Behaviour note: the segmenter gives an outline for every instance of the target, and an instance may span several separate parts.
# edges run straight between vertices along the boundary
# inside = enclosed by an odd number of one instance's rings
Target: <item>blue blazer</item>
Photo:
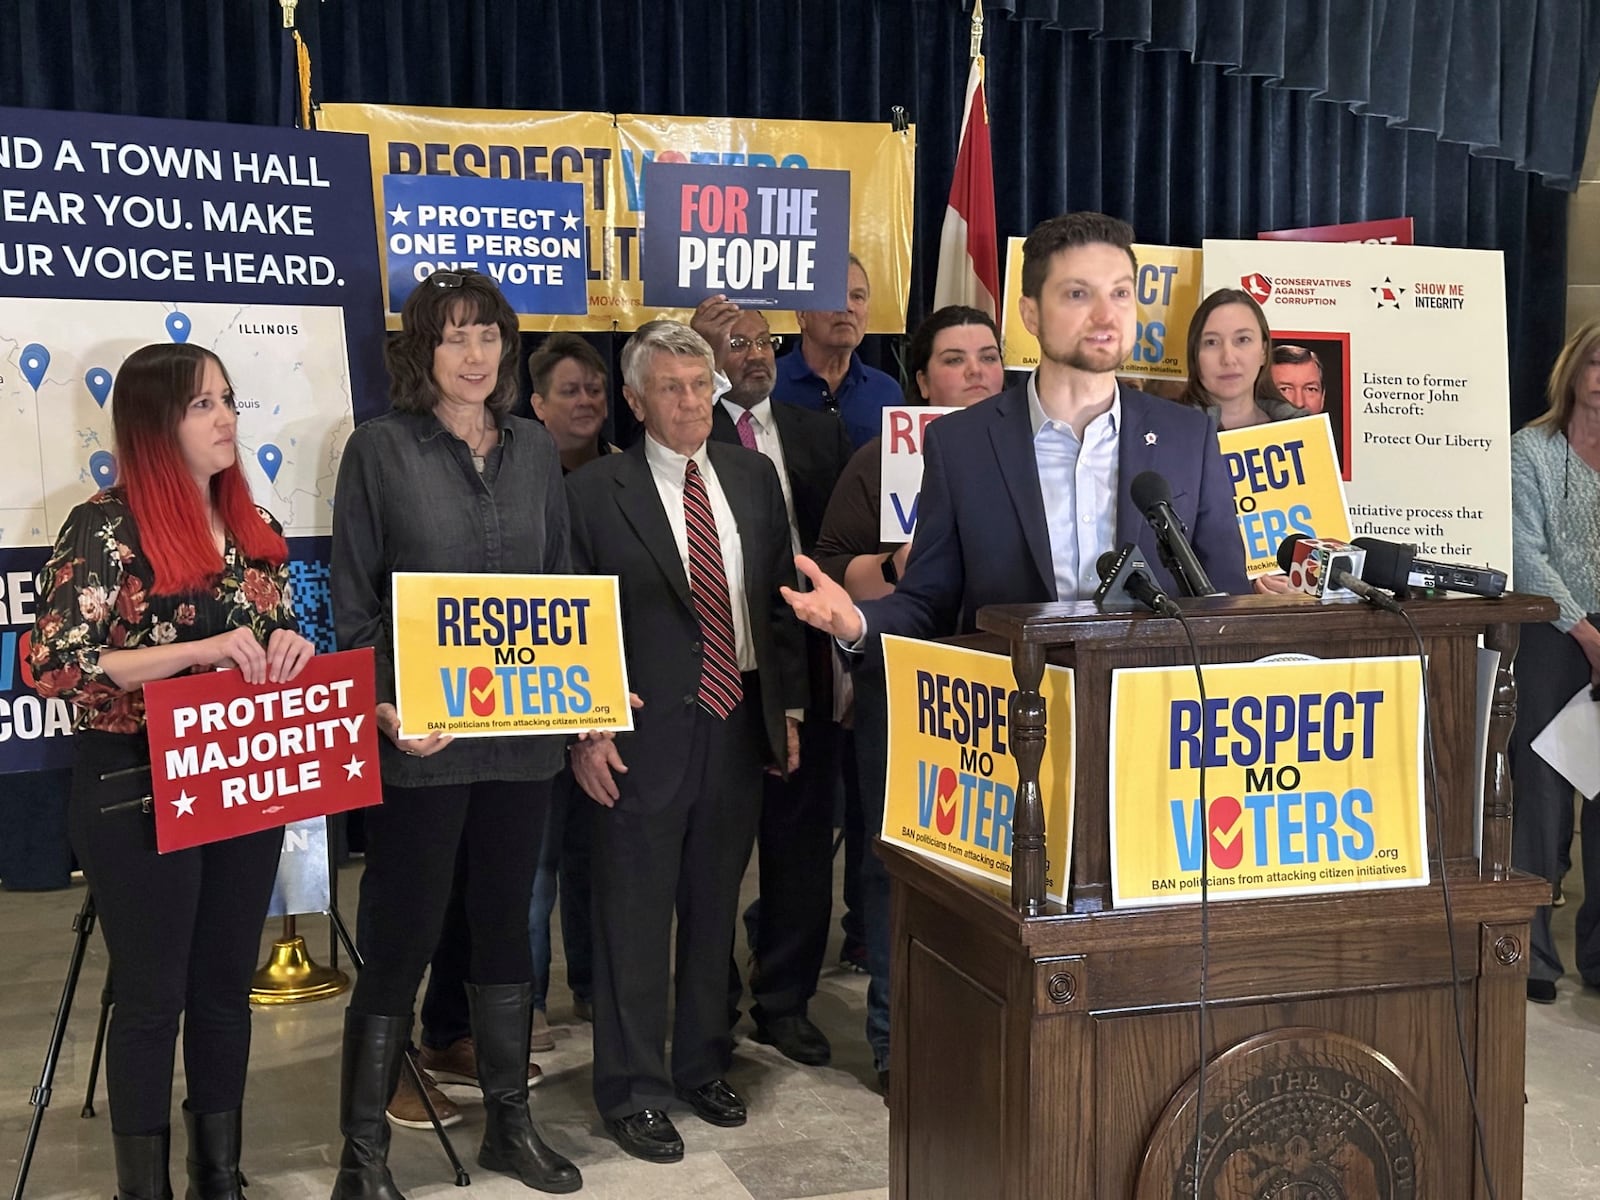
[[[913,548],[903,577],[892,595],[860,604],[870,632],[928,638],[975,631],[976,611],[989,604],[1052,602],[1059,599],[1034,449],[1026,382],[929,425],[924,444],[924,472]],[[1121,404],[1115,543],[1138,542],[1160,585],[1177,596],[1173,577],[1161,566],[1154,532],[1128,497],[1132,480],[1147,469],[1159,472],[1172,485],[1173,505],[1215,587],[1233,594],[1250,593],[1233,495],[1213,429],[1202,412],[1119,384]]]

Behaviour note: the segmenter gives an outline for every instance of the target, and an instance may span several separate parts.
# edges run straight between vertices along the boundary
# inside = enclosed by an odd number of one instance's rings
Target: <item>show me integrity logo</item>
[[[397,573],[394,577],[396,699],[405,735],[419,736],[436,731],[461,736],[631,728],[614,577],[587,577]]]
[[[1427,882],[1421,798],[1420,679],[1414,659],[1366,659],[1208,666],[1206,701],[1192,694],[1192,668],[1157,668],[1118,672],[1113,689],[1112,829],[1115,903],[1134,906],[1194,899],[1205,867],[1214,898],[1321,891],[1332,886],[1375,887]],[[1162,754],[1138,753],[1125,753],[1122,741],[1148,729],[1152,712],[1163,714]],[[1207,772],[1204,803],[1199,783],[1201,767]],[[1134,710],[1144,714],[1137,727],[1128,723]]]

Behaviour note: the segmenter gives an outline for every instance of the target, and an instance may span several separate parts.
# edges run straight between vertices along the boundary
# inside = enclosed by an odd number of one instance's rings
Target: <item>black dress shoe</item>
[[[776,1047],[784,1056],[803,1065],[824,1066],[831,1062],[831,1047],[825,1035],[805,1015],[790,1015],[763,1019],[758,1022],[754,1036],[755,1040]]]
[[[683,1142],[670,1119],[662,1110],[645,1109],[624,1117],[606,1121],[607,1128],[620,1147],[634,1157],[653,1163],[671,1163],[681,1161],[684,1154]]]
[[[745,1125],[747,1118],[747,1110],[744,1102],[723,1079],[715,1079],[696,1088],[677,1088],[677,1096],[690,1106],[701,1119],[720,1127],[735,1127]]]
[[[1542,1004],[1554,1004],[1558,995],[1555,981],[1530,978],[1527,982],[1527,996],[1530,1001]]]

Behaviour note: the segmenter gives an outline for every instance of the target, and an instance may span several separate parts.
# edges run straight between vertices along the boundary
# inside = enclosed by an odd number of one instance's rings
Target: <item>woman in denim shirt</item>
[[[401,334],[387,345],[392,411],[356,428],[345,448],[336,491],[331,586],[339,646],[375,650],[384,805],[369,811],[362,905],[367,955],[346,1015],[339,1118],[345,1140],[334,1200],[400,1200],[386,1163],[389,1135],[384,1111],[398,1079],[417,988],[440,934],[459,851],[471,947],[467,989],[478,1079],[484,1094],[487,1123],[478,1162],[543,1191],[565,1193],[582,1186],[578,1168],[543,1144],[528,1114],[528,1051],[532,969],[526,918],[552,779],[563,763],[564,738],[527,736],[454,740],[438,731],[424,738],[400,737],[395,701],[389,580],[393,571],[563,573],[569,569],[569,526],[558,454],[549,434],[535,422],[509,415],[516,385],[517,317],[491,280],[476,273],[439,271],[417,286],[404,306]]]

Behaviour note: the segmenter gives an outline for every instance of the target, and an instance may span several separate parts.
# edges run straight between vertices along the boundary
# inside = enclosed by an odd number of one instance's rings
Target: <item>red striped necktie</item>
[[[742,679],[737,659],[730,598],[717,527],[703,478],[693,458],[686,463],[684,483],[684,509],[690,564],[690,582],[693,605],[701,627],[703,658],[698,700],[712,714],[725,719],[742,699]]]

